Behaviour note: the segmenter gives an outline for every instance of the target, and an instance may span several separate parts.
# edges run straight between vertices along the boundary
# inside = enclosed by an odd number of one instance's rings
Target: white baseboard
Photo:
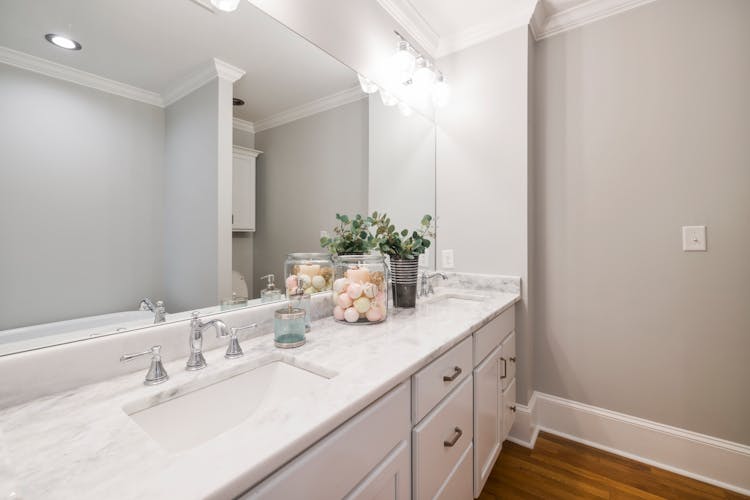
[[[528,406],[517,405],[516,419],[510,433],[509,440],[522,446],[533,448],[538,432],[545,431],[590,446],[651,465],[746,495],[750,495],[750,446],[744,445],[573,401],[535,391]]]

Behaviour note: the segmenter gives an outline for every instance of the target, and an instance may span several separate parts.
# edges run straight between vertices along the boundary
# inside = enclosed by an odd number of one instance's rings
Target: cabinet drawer
[[[512,306],[479,330],[473,334],[474,344],[474,363],[476,367],[485,357],[497,347],[510,332],[514,330],[515,324],[515,308]]]
[[[516,335],[514,331],[502,342],[501,368],[500,366],[501,373],[500,376],[502,384],[502,389],[505,390],[516,376]]]
[[[408,468],[402,473],[398,473],[399,454],[409,447],[410,422],[409,417],[409,386],[407,382],[387,394],[317,443],[255,487],[239,498],[244,499],[290,499],[325,500],[344,497],[351,492],[353,497],[357,496],[355,487],[361,483],[380,483],[380,479],[398,475],[396,497],[405,498],[410,486]]]
[[[473,448],[470,443],[459,463],[445,483],[436,497],[440,500],[458,500],[465,499],[467,500],[472,498],[472,480]]]
[[[453,389],[470,375],[473,367],[472,362],[472,338],[469,337],[421,370],[413,376],[413,422],[417,423],[428,413]]]
[[[414,428],[412,441],[414,453],[413,467],[414,499],[431,499],[436,496],[471,444],[473,436],[472,413],[472,378],[470,377],[463,381],[459,387],[436,407],[419,425]],[[468,494],[467,498],[471,498],[472,485],[470,474]]]
[[[507,388],[503,391],[502,400],[502,423],[503,427],[502,438],[503,442],[507,438],[515,418],[515,411],[517,398],[516,383],[516,378],[512,379]]]

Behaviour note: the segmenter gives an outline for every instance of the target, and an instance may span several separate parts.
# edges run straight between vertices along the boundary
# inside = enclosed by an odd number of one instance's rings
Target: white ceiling
[[[526,11],[530,14],[533,9],[528,7],[536,1],[526,0],[409,0],[426,21],[441,38],[449,37],[477,26],[502,22],[507,19],[515,19],[519,11]]]
[[[208,0],[24,0],[0,2],[0,45],[163,95],[170,89],[216,58],[245,70],[245,74],[235,85],[234,94],[247,102],[245,106],[235,108],[235,116],[250,121],[256,121],[358,85],[356,73],[260,11],[248,2],[241,2],[239,9],[232,13],[213,12],[200,5]],[[49,32],[66,34],[83,44],[83,51],[76,52],[55,48],[42,37]]]

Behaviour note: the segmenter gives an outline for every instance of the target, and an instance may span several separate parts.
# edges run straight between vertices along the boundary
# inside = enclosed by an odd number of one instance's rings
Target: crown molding
[[[541,40],[623,12],[652,2],[655,0],[588,0],[567,9],[558,11],[554,8],[561,0],[544,0],[539,2],[531,21],[531,29],[536,41]]]
[[[248,121],[234,117],[233,120],[233,129],[251,133],[255,133],[255,127],[253,122]]]
[[[23,69],[105,92],[159,107],[163,106],[163,100],[160,94],[70,67],[65,65],[0,46],[0,62]]]
[[[241,146],[233,145],[233,154],[248,157],[256,158],[264,152],[251,148]]]
[[[377,0],[380,6],[401,25],[409,36],[426,51],[429,56],[434,58],[437,53],[440,41],[439,35],[424,19],[408,0]]]
[[[358,86],[351,88],[310,102],[278,113],[257,121],[253,123],[255,132],[258,132],[286,124],[318,113],[357,101],[367,96]]]
[[[209,63],[200,67],[191,74],[166,90],[163,95],[164,106],[168,106],[181,99],[209,82],[215,78],[220,78],[228,80],[233,83],[244,75],[245,71],[232,65],[218,59],[212,58]]]
[[[473,26],[469,28],[447,36],[441,37],[436,55],[436,57],[442,57],[459,51],[486,41],[507,32],[527,25],[531,17],[534,3],[518,11],[507,17],[496,21]]]

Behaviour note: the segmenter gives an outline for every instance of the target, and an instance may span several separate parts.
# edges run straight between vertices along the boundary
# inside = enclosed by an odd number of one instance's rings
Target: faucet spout
[[[214,319],[209,321],[204,322],[199,319],[199,314],[196,310],[192,315],[190,327],[190,335],[189,339],[190,347],[190,354],[186,366],[187,371],[193,371],[203,369],[207,364],[202,352],[203,336],[203,331],[209,327],[214,327],[218,338],[228,336],[229,330],[224,322],[218,319]]]

